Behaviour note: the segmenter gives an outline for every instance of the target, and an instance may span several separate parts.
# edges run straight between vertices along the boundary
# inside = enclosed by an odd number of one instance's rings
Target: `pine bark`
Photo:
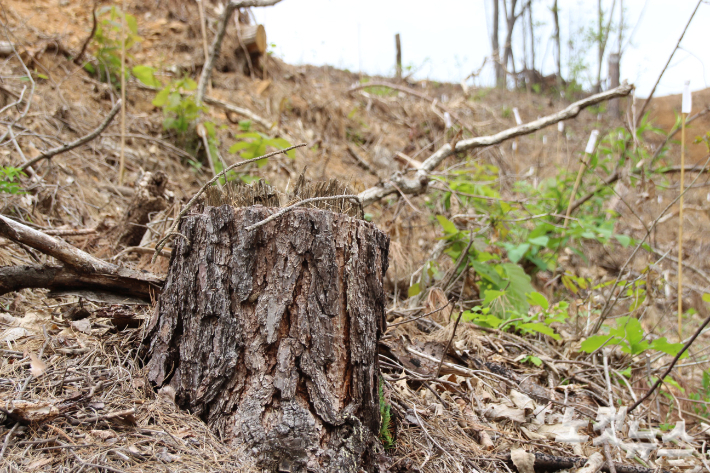
[[[250,232],[244,229],[268,216],[273,210],[260,206],[237,209],[226,206],[206,208],[182,221],[172,255],[166,283],[147,334],[150,345],[149,378],[155,385],[173,387],[178,405],[200,416],[226,441],[236,445],[245,444],[260,467],[270,471],[375,471],[379,447],[378,434],[380,425],[378,383],[377,342],[384,328],[384,307],[383,276],[387,268],[388,237],[365,221],[319,209],[299,209]]]

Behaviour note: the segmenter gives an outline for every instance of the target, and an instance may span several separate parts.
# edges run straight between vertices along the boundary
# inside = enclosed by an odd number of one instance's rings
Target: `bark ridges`
[[[177,405],[198,414],[225,439],[237,444],[245,442],[262,467],[272,471],[375,471],[380,419],[379,415],[377,341],[384,327],[384,293],[381,285],[386,270],[389,239],[372,224],[348,216],[317,209],[298,209],[249,233],[244,229],[268,216],[274,210],[259,206],[238,209],[225,205],[221,207],[205,207],[201,213],[190,215],[182,221],[171,260],[167,281],[147,334],[150,345],[149,379],[157,385],[169,385],[175,389]]]

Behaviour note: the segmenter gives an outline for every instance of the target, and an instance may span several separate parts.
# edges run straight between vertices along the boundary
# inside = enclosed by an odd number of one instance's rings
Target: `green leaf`
[[[526,295],[535,291],[531,284],[531,279],[520,266],[512,263],[505,263],[500,265],[505,272],[509,283],[505,292],[509,303],[521,314],[527,314],[529,309],[529,304]]]
[[[141,82],[146,85],[150,87],[158,88],[162,85],[155,76],[155,69],[151,67],[143,65],[139,65],[132,68],[132,74]]]
[[[231,153],[237,153],[237,152],[250,147],[251,145],[252,144],[245,141],[241,141],[234,144],[230,147],[228,151]]]
[[[421,293],[420,283],[414,283],[416,284],[411,285],[408,290],[408,297],[410,298],[415,296]]]
[[[532,355],[530,355],[526,357],[524,361],[528,361],[532,362],[535,366],[539,367],[542,365],[542,361],[539,357]]]
[[[524,330],[538,332],[547,335],[556,340],[559,340],[561,337],[550,327],[542,323],[526,323],[519,325],[519,329],[520,328]]]
[[[489,290],[485,292],[484,299],[482,303],[485,306],[489,306],[499,298],[504,295],[506,295],[504,291],[493,290]]]
[[[596,335],[588,338],[581,344],[581,350],[588,353],[591,353],[596,351],[600,348],[605,345],[613,345],[618,344],[618,339],[612,336],[604,335]]]
[[[617,234],[613,236],[617,239],[617,240],[624,248],[628,247],[631,243],[632,242],[632,238],[628,236],[624,235]]]
[[[543,310],[547,311],[549,308],[549,303],[545,297],[545,296],[537,292],[532,292],[527,295],[528,301],[533,305],[540,306]]]
[[[651,348],[660,351],[669,355],[673,356],[677,355],[684,346],[684,343],[671,343],[667,341],[666,337],[662,337],[655,340],[651,343]],[[685,358],[689,355],[687,351],[679,358],[681,359]]]
[[[706,293],[702,295],[702,300],[705,302],[710,303],[710,293]]]
[[[509,260],[513,263],[517,263],[525,254],[529,250],[531,245],[528,243],[523,243],[523,244],[512,246],[508,249],[507,255]]]
[[[531,238],[527,240],[532,244],[544,247],[546,247],[550,239],[549,237],[545,236],[538,236],[540,237]]]
[[[446,235],[450,235],[458,233],[457,227],[450,221],[445,217],[441,215],[437,215],[436,217],[443,229]]]
[[[170,93],[170,87],[168,86],[163,89],[157,93],[152,103],[154,106],[161,107],[165,106],[168,100]]]

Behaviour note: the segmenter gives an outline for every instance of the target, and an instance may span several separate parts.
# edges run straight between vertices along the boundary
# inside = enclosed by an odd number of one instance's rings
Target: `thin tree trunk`
[[[531,64],[530,69],[535,70],[535,39],[533,19],[532,8],[532,2],[528,4],[528,18],[529,24],[530,42]]]
[[[401,48],[400,35],[398,32],[395,36],[396,50],[396,79],[401,81],[402,75],[402,57]]]
[[[149,324],[147,340],[150,344],[149,379],[157,385],[173,387],[177,405],[198,415],[227,442],[244,446],[259,466],[268,471],[311,471],[374,472],[380,447],[378,436],[380,424],[378,382],[377,341],[385,326],[383,276],[386,270],[389,239],[374,226],[364,221],[323,210],[299,208],[250,232],[245,228],[266,218],[272,211],[261,206],[243,208],[205,207],[201,213],[190,215],[181,224],[157,312]]]
[[[499,4],[500,0],[493,0],[493,31],[491,39],[492,53],[495,64],[496,87],[503,87],[505,83],[505,76],[504,69],[501,62],[501,58],[499,40]]]
[[[601,0],[597,0],[598,12],[598,33],[597,41],[598,51],[598,64],[596,78],[596,82],[593,89],[593,93],[597,93],[601,92],[601,73],[603,57],[604,53],[602,44],[603,30],[603,12]]]
[[[560,38],[559,17],[558,0],[554,0],[552,10],[554,21],[555,29],[554,36],[556,48],[557,56],[556,55],[557,83],[559,88],[562,89],[561,59],[561,43]]]

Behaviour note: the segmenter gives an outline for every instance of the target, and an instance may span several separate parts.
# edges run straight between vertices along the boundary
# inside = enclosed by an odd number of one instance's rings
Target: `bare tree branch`
[[[113,281],[114,285],[120,288],[133,287],[133,293],[142,293],[145,297],[150,294],[151,289],[159,289],[164,281],[161,277],[147,272],[137,271],[112,264],[97,258],[61,240],[50,236],[4,216],[0,215],[0,235],[13,241],[24,244],[55,258],[66,265],[72,268],[73,272],[80,273],[86,276],[95,276],[105,281]]]
[[[519,126],[502,131],[494,135],[473,138],[459,141],[455,145],[453,149],[449,143],[443,146],[422,163],[421,167],[412,179],[405,178],[399,174],[392,176],[389,181],[361,192],[358,196],[363,206],[370,205],[386,196],[400,191],[406,194],[417,194],[426,190],[429,179],[429,174],[447,158],[453,154],[483,147],[495,145],[518,136],[529,134],[561,121],[575,117],[585,108],[613,98],[627,96],[633,90],[634,86],[625,83],[618,87],[589,97],[574,103],[559,112]]]
[[[88,142],[94,139],[102,133],[108,126],[121,108],[121,100],[118,100],[105,119],[95,130],[71,143],[67,144],[51,149],[28,161],[18,167],[23,171],[34,164],[44,159],[50,159],[54,156],[71,150]]]

